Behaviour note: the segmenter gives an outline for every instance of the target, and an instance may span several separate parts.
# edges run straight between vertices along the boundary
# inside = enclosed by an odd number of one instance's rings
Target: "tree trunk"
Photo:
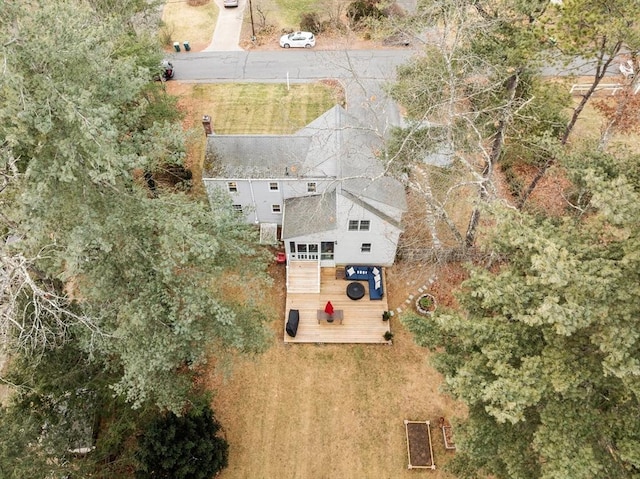
[[[634,66],[635,74],[632,80],[625,88],[620,100],[617,105],[616,110],[614,114],[603,131],[598,145],[598,149],[604,152],[607,148],[610,140],[620,123],[630,110],[632,115],[634,112],[634,105],[637,109],[637,101],[634,102],[636,91],[640,86],[640,76],[637,70],[636,62],[634,62]]]
[[[567,141],[581,113],[602,80],[606,74],[607,70],[620,50],[622,42],[617,42],[607,60],[604,61],[606,37],[602,42],[595,74],[594,79],[588,91],[584,94],[580,103],[575,110],[561,137],[561,146],[566,145]],[[550,167],[554,164],[557,158],[553,157],[548,159],[538,172],[531,182],[521,195],[517,205],[518,209],[522,209],[527,200],[533,192],[539,182],[544,176]]]
[[[504,138],[505,130],[508,124],[508,118],[510,118],[511,106],[514,100],[522,69],[518,69],[515,73],[508,78],[506,82],[508,101],[503,110],[498,127],[493,139],[491,152],[482,173],[482,180],[479,186],[479,198],[482,203],[487,197],[486,183],[492,178],[493,166],[498,160],[501,154],[504,143]],[[477,206],[472,212],[468,226],[465,239],[465,244],[467,248],[473,247],[475,243],[480,216],[480,211]]]

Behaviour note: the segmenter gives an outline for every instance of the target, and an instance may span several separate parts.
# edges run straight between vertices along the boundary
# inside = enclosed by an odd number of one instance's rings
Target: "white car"
[[[310,32],[305,32],[300,31],[287,34],[283,35],[280,39],[280,46],[284,48],[297,47],[311,48],[311,47],[315,46],[315,36]]]

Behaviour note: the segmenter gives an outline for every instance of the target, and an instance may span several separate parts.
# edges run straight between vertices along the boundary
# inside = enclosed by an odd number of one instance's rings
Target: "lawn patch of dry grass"
[[[590,140],[595,142],[600,139],[606,121],[603,115],[594,105],[594,101],[589,101],[582,112],[574,128],[570,141],[574,138],[584,140]],[[615,151],[619,147],[623,147],[635,153],[640,153],[640,136],[635,133],[627,133],[623,134],[617,133],[613,135],[608,147],[609,151]],[[616,96],[608,95],[600,95],[596,97],[597,101],[604,101],[615,106],[617,100]],[[572,106],[577,106],[580,98],[575,98]]]
[[[284,317],[284,267],[272,268],[275,279],[273,289],[264,293],[264,308],[273,314],[274,344],[265,354],[254,359],[238,358],[231,375],[227,378],[215,373],[210,374],[207,385],[216,392],[213,406],[216,416],[223,424],[226,437],[230,444],[229,468],[221,474],[221,479],[272,478],[392,478],[414,477],[415,471],[407,471],[406,444],[403,419],[437,421],[440,416],[450,417],[461,414],[453,402],[438,391],[443,378],[428,365],[428,351],[415,345],[411,336],[401,325],[398,316],[391,319],[395,335],[393,345],[285,345],[281,339]],[[452,454],[445,451],[439,429],[433,428],[434,457],[439,469]],[[435,479],[451,478],[440,469],[428,474]]]
[[[195,101],[201,105],[209,105],[214,131],[221,134],[292,134],[335,105],[337,99],[335,90],[322,84],[315,83],[293,84],[289,89],[283,84],[232,83],[234,84],[194,84],[192,92]]]
[[[164,7],[162,17],[163,25],[161,29],[161,39],[169,51],[175,41],[179,42],[182,48],[183,41],[189,41],[191,48],[196,51],[202,50],[208,46],[211,41],[218,14],[218,6],[211,0],[205,4],[200,6],[191,6],[186,2],[167,2]]]

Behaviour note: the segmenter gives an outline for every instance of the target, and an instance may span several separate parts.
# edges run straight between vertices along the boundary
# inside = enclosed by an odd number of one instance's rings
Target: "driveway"
[[[225,8],[223,4],[223,0],[215,0],[216,5],[220,8],[217,21],[211,43],[204,51],[242,51],[239,44],[243,21],[244,11],[248,4],[248,0],[239,0],[239,7],[229,8]]]

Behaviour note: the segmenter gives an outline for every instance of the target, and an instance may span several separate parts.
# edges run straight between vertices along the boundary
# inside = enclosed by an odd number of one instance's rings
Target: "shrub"
[[[347,11],[347,16],[352,26],[355,25],[367,18],[380,18],[384,16],[383,12],[379,8],[379,4],[378,0],[357,0],[348,5]]]
[[[149,426],[143,437],[139,441],[139,449],[137,455],[141,467],[136,471],[136,477],[140,479],[165,478],[178,479],[209,479],[228,465],[228,442],[216,435],[221,427],[214,417],[213,412],[208,405],[179,417],[171,413],[155,419]]]
[[[163,22],[161,22],[159,30],[159,39],[161,44],[165,46],[172,45],[174,32],[174,27]]]
[[[419,297],[416,301],[416,308],[420,313],[425,314],[431,314],[435,310],[436,306],[435,298],[431,295],[426,293]]]
[[[433,302],[431,298],[432,297],[425,296],[421,298],[420,297],[419,303],[422,308],[426,310],[430,310],[433,306]]]
[[[311,12],[302,14],[300,24],[300,29],[303,31],[308,31],[317,34],[322,32],[322,23],[319,14],[315,12]]]

